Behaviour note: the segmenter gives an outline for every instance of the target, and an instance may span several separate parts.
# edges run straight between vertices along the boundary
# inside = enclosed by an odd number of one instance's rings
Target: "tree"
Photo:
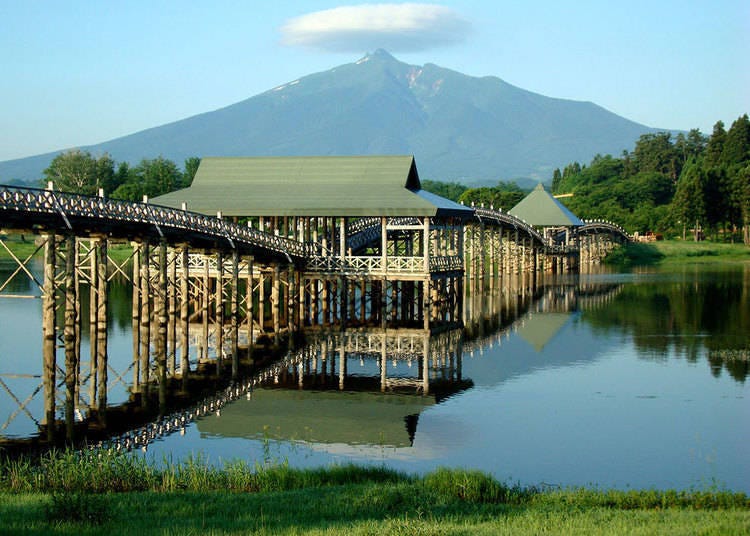
[[[562,174],[559,168],[556,168],[553,173],[552,183],[551,184],[551,189],[552,193],[558,193],[559,186],[562,180]]]
[[[154,159],[143,159],[135,169],[134,172],[142,186],[143,194],[152,197],[167,193],[179,188],[182,186],[182,174],[174,162],[161,156]]]
[[[99,188],[103,188],[111,186],[114,175],[114,162],[109,155],[105,153],[98,159],[94,158],[90,152],[76,149],[58,154],[44,171],[44,181],[52,181],[57,189],[67,192],[92,195],[97,193]]]
[[[633,153],[633,157],[638,172],[658,172],[666,175],[676,182],[681,170],[682,162],[677,151],[671,141],[671,135],[667,131],[654,134],[643,134],[636,143]]]
[[[500,181],[496,187],[490,187],[470,188],[461,194],[458,200],[466,205],[484,206],[487,208],[509,210],[524,198],[526,194],[517,184],[508,182]]]
[[[714,165],[720,163],[724,145],[726,138],[726,133],[723,121],[717,121],[713,128],[713,131],[707,143],[705,151],[705,160],[708,165]]]
[[[725,137],[721,153],[720,161],[727,165],[741,164],[750,161],[750,120],[747,113],[733,122]]]
[[[182,182],[182,187],[188,187],[191,185],[200,164],[200,158],[196,157],[189,157],[184,162],[184,170]]]
[[[675,148],[683,163],[690,159],[692,157],[697,157],[701,155],[705,149],[707,141],[707,138],[701,133],[699,129],[691,129],[686,137],[682,132],[678,134],[675,141]]]
[[[698,241],[699,237],[698,231],[701,222],[705,217],[705,206],[704,191],[705,175],[702,166],[702,162],[693,157],[685,166],[678,180],[674,197],[672,201],[672,215],[682,225],[683,239],[685,239],[687,226],[695,223],[695,240]]]

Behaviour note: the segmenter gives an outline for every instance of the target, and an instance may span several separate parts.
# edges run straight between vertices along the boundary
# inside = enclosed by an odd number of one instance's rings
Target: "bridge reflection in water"
[[[161,435],[183,432],[192,421],[197,421],[200,433],[276,439],[298,439],[319,442],[405,446],[412,442],[422,410],[474,385],[471,378],[462,377],[463,357],[499,341],[510,331],[531,329],[533,333],[544,334],[552,317],[564,318],[581,308],[595,307],[606,303],[620,288],[616,285],[583,283],[585,276],[552,277],[540,273],[500,279],[482,292],[471,291],[468,284],[462,303],[465,326],[433,330],[398,327],[314,328],[304,329],[302,339],[288,338],[285,348],[259,348],[242,356],[236,369],[228,363],[218,371],[215,347],[202,358],[204,345],[216,345],[216,338],[201,339],[201,329],[190,329],[191,381],[185,389],[179,365],[166,367],[164,376],[151,375],[147,382],[134,373],[139,354],[119,372],[109,364],[105,382],[93,370],[80,374],[74,388],[59,380],[45,391],[39,386],[31,396],[53,396],[57,404],[51,425],[47,414],[31,415],[21,397],[13,395],[17,404],[10,419],[25,411],[38,425],[39,435],[19,440],[3,440],[2,446],[9,450],[58,444],[99,444],[121,450],[143,448]],[[125,400],[109,401],[108,392],[115,387],[128,389]],[[140,334],[140,324],[132,332],[134,346]],[[92,407],[90,400],[107,406]],[[209,414],[219,418],[200,419]],[[45,399],[45,409],[53,403]]]

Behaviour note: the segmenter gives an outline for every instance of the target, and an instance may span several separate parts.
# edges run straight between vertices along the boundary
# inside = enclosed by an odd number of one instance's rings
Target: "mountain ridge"
[[[621,117],[593,103],[548,97],[514,86],[496,76],[473,77],[430,63],[418,66],[400,62],[386,51],[378,50],[357,61],[307,75],[224,107],[81,148],[96,154],[109,153],[115,160],[133,163],[160,155],[179,163],[192,156],[252,156],[390,154],[415,154],[422,178],[469,183],[488,183],[525,177],[548,181],[553,169],[574,161],[587,162],[597,154],[616,154],[630,149],[641,134],[658,131]],[[57,152],[0,162],[0,183],[12,179],[32,180],[39,177]]]

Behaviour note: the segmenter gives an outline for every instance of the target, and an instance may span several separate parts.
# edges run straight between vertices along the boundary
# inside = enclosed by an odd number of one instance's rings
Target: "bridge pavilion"
[[[414,156],[315,156],[307,157],[203,157],[191,186],[153,199],[154,203],[229,219],[272,234],[310,244],[311,251],[303,266],[297,266],[293,277],[298,278],[300,311],[307,310],[305,322],[310,325],[363,320],[377,309],[390,311],[381,322],[414,320],[428,326],[431,320],[459,321],[461,283],[463,272],[463,222],[473,216],[472,209],[422,190]],[[296,286],[288,279],[286,287]]]
[[[540,183],[530,194],[509,210],[510,214],[523,220],[542,231],[545,237],[550,243],[561,242],[566,246],[570,245],[570,239],[575,229],[584,225],[583,221],[574,214],[557,199],[545,190],[544,186]]]

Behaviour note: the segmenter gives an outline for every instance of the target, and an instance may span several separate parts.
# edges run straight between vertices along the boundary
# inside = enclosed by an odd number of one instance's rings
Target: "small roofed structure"
[[[401,303],[399,310],[411,310],[415,301],[422,300],[425,311],[432,302],[432,317],[458,318],[463,270],[463,223],[474,216],[473,209],[422,190],[414,156],[313,156],[309,157],[203,157],[191,186],[153,199],[154,203],[222,217],[264,232],[314,245],[301,270],[301,285],[314,303],[327,301],[319,295],[329,295],[328,286],[335,280],[343,293],[355,278],[360,285],[356,291],[349,289],[349,296],[372,296],[374,300],[398,299]],[[451,299],[439,301],[432,295],[439,286]],[[424,314],[425,327],[430,317]]]
[[[545,190],[544,186],[540,182],[534,190],[510,210],[510,214],[523,220],[535,227],[542,229],[545,236],[551,241],[562,232],[564,232],[564,243],[568,243],[569,231],[573,228],[583,226],[584,222],[574,214],[558,200]]]
[[[190,210],[211,215],[218,213],[228,217],[261,217],[316,216],[358,217],[376,216],[415,217],[471,216],[471,209],[422,190],[413,156],[312,156],[304,157],[203,157],[191,186],[156,198],[153,203],[179,208],[184,204]]]

